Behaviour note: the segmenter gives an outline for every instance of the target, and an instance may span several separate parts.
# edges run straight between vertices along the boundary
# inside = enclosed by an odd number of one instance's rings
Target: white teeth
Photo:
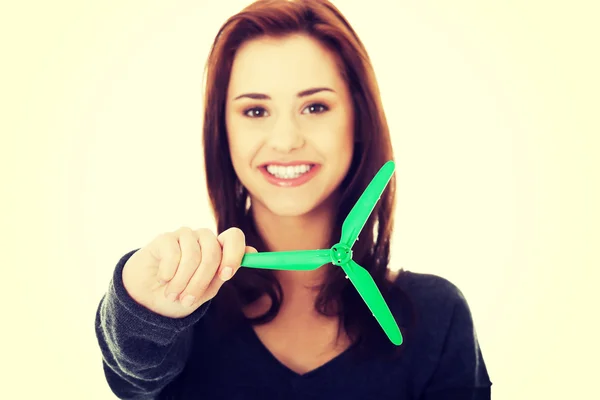
[[[294,179],[302,175],[310,170],[313,166],[306,164],[303,165],[291,166],[286,167],[282,166],[268,165],[266,168],[269,173],[279,178],[286,179]]]

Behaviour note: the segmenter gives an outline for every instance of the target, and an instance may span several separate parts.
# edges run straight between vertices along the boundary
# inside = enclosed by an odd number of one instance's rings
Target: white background
[[[598,357],[597,291],[599,258],[598,111],[600,107],[597,13],[591,8],[596,2],[520,1],[340,1],[335,2],[363,39],[374,64],[392,134],[397,162],[398,202],[392,268],[438,274],[454,282],[468,299],[493,387],[493,399],[576,398],[594,392]],[[1,81],[2,265],[1,398],[113,399],[104,377],[94,331],[94,315],[118,259],[129,250],[142,247],[159,233],[183,226],[213,227],[204,182],[201,152],[202,74],[208,50],[220,25],[248,2],[227,0],[226,5],[197,1],[116,1],[88,2],[63,0],[52,2],[17,2],[0,5]]]

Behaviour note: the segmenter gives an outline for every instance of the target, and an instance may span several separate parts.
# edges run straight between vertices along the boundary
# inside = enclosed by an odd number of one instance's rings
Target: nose
[[[279,152],[288,153],[297,148],[301,148],[304,144],[304,138],[297,122],[292,118],[288,118],[283,116],[279,116],[273,126],[268,139],[268,143],[270,147]]]

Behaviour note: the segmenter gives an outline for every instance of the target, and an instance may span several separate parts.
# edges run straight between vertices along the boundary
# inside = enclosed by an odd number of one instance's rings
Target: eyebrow
[[[317,88],[312,88],[304,90],[298,93],[297,96],[299,98],[311,95],[319,92],[326,91],[334,93],[336,92],[332,89],[327,87],[315,87]],[[258,100],[269,100],[272,98],[266,94],[258,93],[245,93],[234,98],[233,101],[243,98],[248,98]]]

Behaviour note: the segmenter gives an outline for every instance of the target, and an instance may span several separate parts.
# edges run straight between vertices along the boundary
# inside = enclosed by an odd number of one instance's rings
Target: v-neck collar
[[[249,322],[244,322],[242,325],[246,331],[249,339],[255,345],[257,350],[272,366],[275,370],[292,379],[307,379],[324,374],[343,363],[345,359],[347,359],[354,347],[353,345],[350,346],[342,352],[327,362],[303,374],[296,372],[284,364],[266,347]]]

